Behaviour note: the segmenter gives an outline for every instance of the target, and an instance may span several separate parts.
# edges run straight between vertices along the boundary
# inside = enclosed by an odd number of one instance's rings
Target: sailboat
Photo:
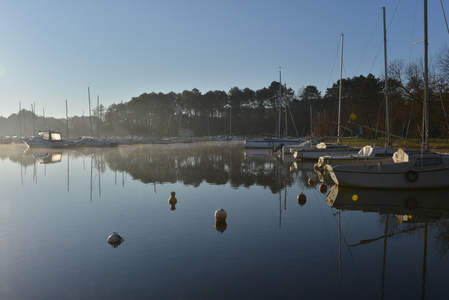
[[[279,79],[280,77],[279,84],[279,118],[278,131],[277,138],[267,138],[255,140],[246,140],[243,147],[248,148],[270,149],[279,148],[280,149],[285,146],[297,145],[308,140],[304,138],[281,138],[281,118],[282,96],[282,87],[281,74],[281,70],[279,70]]]
[[[449,155],[436,153],[429,151],[428,131],[429,127],[428,100],[428,49],[427,26],[427,1],[424,0],[424,18],[425,28],[424,33],[425,55],[425,70],[424,74],[425,90],[425,97],[423,114],[424,121],[423,140],[425,149],[422,151],[405,151],[401,148],[394,154],[392,163],[387,163],[356,165],[338,165],[334,166],[326,165],[326,169],[332,179],[337,185],[346,186],[368,188],[391,189],[427,189],[449,187]]]
[[[392,157],[396,150],[396,149],[390,147],[389,111],[388,96],[388,80],[387,57],[387,49],[385,7],[383,7],[384,54],[385,76],[385,92],[386,114],[386,124],[387,132],[385,132],[387,139],[386,147],[382,147],[367,145],[361,148],[357,154],[344,154],[328,155],[319,157],[316,167],[319,168],[324,168],[328,164],[355,163],[374,163],[372,162],[381,163],[386,163],[393,162]]]
[[[341,123],[340,119],[341,115],[341,95],[343,56],[343,39],[345,35],[341,34],[341,48],[340,71],[339,99],[338,117],[337,134],[337,144],[331,143],[325,143],[323,142],[316,145],[316,147],[310,148],[298,147],[300,148],[292,148],[291,151],[292,155],[297,159],[306,160],[317,160],[320,156],[324,156],[340,154],[354,154],[358,152],[361,148],[358,148],[340,144],[340,139],[341,135],[340,133]]]
[[[398,150],[391,148],[387,148],[367,145],[362,147],[359,152],[355,154],[346,155],[331,155],[323,156],[319,157],[317,164],[317,168],[324,168],[326,164],[330,164],[353,163],[363,163],[392,162],[392,155]]]

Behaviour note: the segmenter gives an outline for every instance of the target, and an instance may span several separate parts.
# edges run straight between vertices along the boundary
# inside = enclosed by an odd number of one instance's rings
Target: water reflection
[[[216,230],[220,232],[221,233],[222,233],[227,229],[227,225],[226,221],[216,221],[214,226]]]
[[[439,252],[440,258],[448,255],[449,245],[449,194],[449,189],[421,190],[385,190],[342,188],[335,185],[330,190],[326,197],[326,201],[328,205],[338,210],[339,238],[341,248],[343,236],[340,218],[341,212],[361,211],[365,213],[376,213],[380,216],[378,222],[384,226],[384,231],[382,235],[368,237],[357,242],[348,244],[348,248],[362,247],[377,242],[383,242],[383,256],[381,290],[382,299],[384,298],[387,275],[387,257],[389,239],[397,239],[404,235],[412,236],[421,241],[422,252],[420,257],[422,265],[421,274],[421,299],[426,299],[426,282],[429,276],[427,263],[429,254],[429,249],[434,247]]]
[[[43,149],[33,148],[29,148],[23,152],[24,156],[28,155],[33,157],[40,163],[44,164],[53,163],[57,163],[61,162],[63,154],[63,150]]]
[[[120,285],[121,294],[106,295],[112,299],[143,298],[150,293],[160,300],[172,290],[171,298],[208,299],[217,297],[216,290],[224,291],[217,298],[224,299],[280,298],[285,299],[376,299],[415,298],[419,294],[446,294],[449,236],[446,202],[447,191],[431,191],[410,194],[393,192],[328,189],[324,194],[319,191],[320,182],[314,169],[297,162],[296,166],[278,158],[245,153],[241,143],[199,143],[186,145],[156,145],[122,146],[112,149],[87,149],[63,150],[60,163],[40,164],[34,156],[17,149],[0,147],[4,189],[0,204],[0,233],[7,246],[2,253],[4,259],[0,261],[0,282],[21,294],[20,299],[32,299],[36,291],[44,294],[37,299],[49,299],[56,294],[65,298],[76,297],[80,286],[95,286],[88,298],[103,299],[111,286]],[[114,230],[127,240],[117,248],[104,240]],[[221,206],[228,212],[228,220],[219,222],[213,219],[214,211]],[[40,176],[45,171],[43,178],[30,184],[31,175]],[[90,200],[97,187],[101,199]],[[4,289],[0,289],[0,298],[10,299]],[[24,179],[20,187],[18,178],[19,168]],[[27,170],[29,165],[38,170],[36,174]],[[433,272],[439,267],[444,272]],[[173,282],[178,277],[186,280]]]
[[[359,189],[343,188],[333,185],[326,198],[328,205],[337,209],[352,210],[357,210],[365,212],[375,212],[381,215],[390,214],[397,216],[397,221],[402,222],[425,222],[434,221],[442,219],[449,219],[449,189],[421,190],[389,190]]]
[[[65,156],[67,160],[74,159],[83,159],[83,165],[86,158],[91,158],[92,169],[97,170],[99,174],[103,173],[108,169],[122,175],[123,184],[126,173],[135,179],[147,184],[173,183],[180,182],[186,185],[198,187],[203,183],[218,185],[230,184],[232,188],[247,187],[256,185],[268,188],[274,193],[281,191],[297,182],[307,186],[307,181],[313,173],[313,168],[309,169],[306,165],[289,162],[285,162],[281,159],[271,155],[266,150],[262,156],[257,152],[251,153],[243,149],[243,143],[198,143],[196,144],[155,145],[137,145],[123,146],[116,148],[96,148],[55,150],[49,149],[29,149],[25,151],[15,149],[0,151],[0,157],[6,157],[24,167],[33,166],[36,162],[45,163],[54,163],[61,162]]]

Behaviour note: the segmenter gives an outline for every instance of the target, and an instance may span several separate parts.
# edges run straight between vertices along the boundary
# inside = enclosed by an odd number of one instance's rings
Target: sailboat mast
[[[427,0],[424,0],[424,48],[425,46],[424,53],[425,68],[424,73],[424,95],[425,99],[424,112],[424,128],[423,132],[424,136],[425,151],[429,151],[429,142],[428,138],[429,128],[429,116],[428,85],[428,31],[427,8]]]
[[[68,111],[68,103],[66,98],[65,102],[66,106],[66,123],[67,129],[66,127],[67,131],[67,139],[69,139],[69,126]]]
[[[281,76],[281,67],[279,67],[279,101],[279,107],[278,124],[278,138],[282,137],[281,136],[281,112],[282,94]]]
[[[90,92],[90,88],[88,86],[88,97],[89,107],[90,123],[90,129],[91,135],[93,138],[92,122],[91,106]]]
[[[390,143],[390,133],[389,118],[389,114],[388,87],[388,79],[387,58],[387,45],[386,24],[386,11],[384,6],[383,9],[383,17],[384,37],[384,54],[385,74],[385,92],[386,118],[386,122],[385,127],[386,125],[387,139],[387,144],[389,147]]]
[[[340,73],[339,92],[339,96],[338,115],[338,127],[337,136],[338,134],[337,140],[337,144],[340,144],[340,136],[341,118],[341,99],[342,81],[342,74],[343,56],[343,42],[344,36],[345,35],[341,34],[341,50],[340,69]]]
[[[98,116],[98,126],[97,130],[98,134],[98,138],[100,139],[100,129],[101,113],[99,99],[99,95],[97,95],[97,100]]]
[[[21,102],[19,102],[19,139],[23,138],[22,137],[22,129],[21,114]]]

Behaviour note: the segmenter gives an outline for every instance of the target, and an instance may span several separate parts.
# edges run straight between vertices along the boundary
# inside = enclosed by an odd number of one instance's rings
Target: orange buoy
[[[215,216],[215,220],[218,222],[225,221],[227,217],[227,213],[221,206],[220,209],[216,210],[214,216]]]
[[[327,191],[327,187],[324,183],[320,185],[319,188],[320,192],[322,193],[326,193]]]

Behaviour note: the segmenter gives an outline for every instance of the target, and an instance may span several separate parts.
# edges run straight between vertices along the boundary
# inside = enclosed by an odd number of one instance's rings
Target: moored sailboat
[[[317,168],[324,168],[326,164],[330,164],[355,163],[369,163],[380,162],[384,163],[389,162],[393,162],[392,157],[397,150],[389,147],[388,148],[378,147],[368,145],[361,148],[358,153],[352,154],[328,155],[319,157],[317,164]]]
[[[449,155],[436,153],[429,151],[429,142],[428,138],[429,124],[428,101],[428,48],[427,25],[427,1],[424,0],[424,62],[424,89],[424,102],[423,117],[424,121],[423,136],[424,151],[407,151],[407,153],[400,149],[393,155],[393,163],[362,165],[338,165],[334,167],[326,164],[326,169],[335,183],[342,186],[348,186],[368,188],[395,189],[425,189],[449,187]]]
[[[343,58],[343,39],[345,35],[341,34],[341,45],[340,70],[339,93],[339,99],[337,133],[337,143],[320,143],[313,148],[307,148],[291,149],[291,153],[296,159],[307,160],[317,160],[320,156],[333,155],[347,155],[353,153],[357,153],[361,148],[352,147],[347,145],[343,145],[340,143],[341,135],[340,131],[342,126],[341,123],[341,102],[342,80]]]
[[[325,169],[336,184],[342,186],[369,188],[400,189],[415,189],[436,188],[449,187],[449,155],[441,154],[430,152],[412,151],[406,152],[400,148],[393,156],[393,163],[335,165],[337,166],[326,165]]]

